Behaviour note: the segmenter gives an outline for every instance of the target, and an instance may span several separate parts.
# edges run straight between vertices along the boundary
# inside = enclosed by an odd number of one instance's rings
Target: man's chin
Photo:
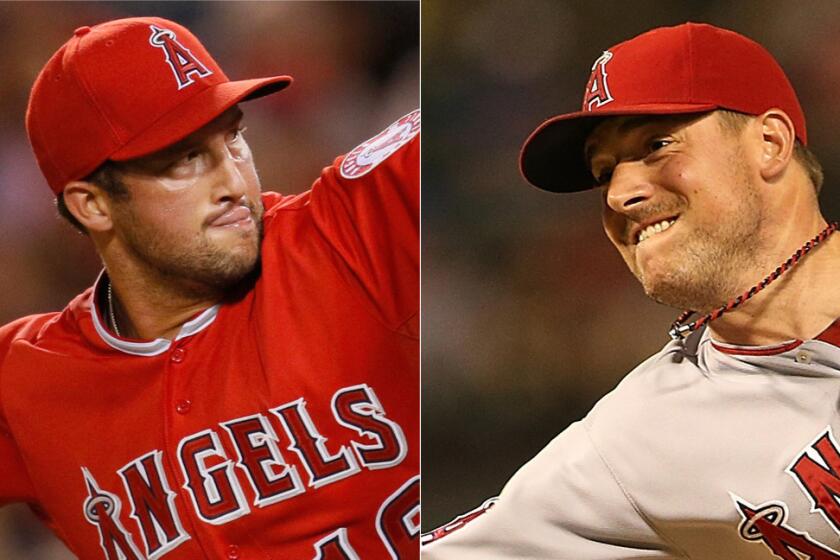
[[[253,237],[243,240],[239,244],[220,253],[215,261],[216,265],[207,270],[205,279],[208,285],[224,292],[235,289],[243,282],[258,275],[260,268],[262,230],[259,226]]]
[[[238,260],[231,259],[228,263],[226,267],[218,269],[211,277],[211,281],[221,288],[230,288],[236,285],[254,272],[258,266],[259,260],[259,255],[257,252],[254,256],[246,259]]]
[[[251,289],[261,273],[261,260],[258,258],[249,268],[240,270],[224,279],[220,283],[217,287],[220,293],[221,300],[227,302],[236,300],[243,296]]]
[[[185,288],[196,296],[216,298],[221,298],[231,291],[237,291],[239,285],[258,274],[260,260],[258,251],[250,252],[246,254],[232,254],[228,252],[224,254],[217,253],[212,257],[208,255],[199,263],[194,263],[192,267],[173,272],[180,277]]]
[[[647,296],[658,303],[680,310],[689,310],[705,313],[719,306],[723,301],[720,296],[713,292],[709,283],[685,281],[671,277],[669,278],[662,278],[655,282],[646,279],[641,282]]]

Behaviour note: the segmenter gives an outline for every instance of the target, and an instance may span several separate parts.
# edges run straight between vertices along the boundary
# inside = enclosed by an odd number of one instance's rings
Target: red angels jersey
[[[511,478],[498,498],[424,536],[423,560],[638,560],[642,559],[741,560],[840,560],[840,369],[840,319],[814,339],[760,347],[742,347],[715,342],[707,330],[693,334],[684,342],[672,342],[632,372],[582,420],[571,425]]]
[[[0,502],[27,501],[80,559],[405,559],[418,558],[419,506],[419,238],[419,112],[413,112],[326,169],[308,192],[293,197],[266,192],[260,275],[248,289],[186,322],[175,340],[136,341],[119,338],[106,329],[101,281],[73,300],[63,312],[23,318],[0,329]]]

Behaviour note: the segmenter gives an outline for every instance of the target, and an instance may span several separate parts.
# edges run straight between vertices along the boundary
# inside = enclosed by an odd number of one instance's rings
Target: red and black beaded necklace
[[[684,322],[696,312],[689,310],[682,312],[672,325],[669,331],[671,338],[675,340],[681,340],[704,325],[737,307],[765,288],[785,272],[793,267],[808,253],[838,229],[838,222],[832,222],[815,237],[808,241],[791,256],[758,284],[710,313],[689,323]]]

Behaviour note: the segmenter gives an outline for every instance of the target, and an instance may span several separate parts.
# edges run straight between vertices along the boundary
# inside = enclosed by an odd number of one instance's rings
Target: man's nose
[[[231,154],[227,146],[223,145],[216,154],[217,164],[216,197],[217,201],[221,201],[230,200],[235,202],[241,199],[245,195],[247,188],[247,183],[238,164],[239,160]]]
[[[626,161],[620,163],[614,168],[607,191],[606,200],[607,205],[615,212],[624,213],[649,200],[654,195],[654,187],[649,178],[642,161]]]

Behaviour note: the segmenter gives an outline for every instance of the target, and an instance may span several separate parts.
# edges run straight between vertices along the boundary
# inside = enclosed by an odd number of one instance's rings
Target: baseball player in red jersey
[[[245,137],[238,103],[277,92],[292,82],[285,76],[231,82],[197,39],[179,24],[158,18],[129,18],[78,29],[41,70],[31,94],[26,123],[33,150],[63,214],[89,235],[106,267],[93,286],[73,300],[63,312],[25,317],[0,328],[0,502],[27,501],[80,559],[402,559],[418,557],[419,503],[418,419],[418,299],[419,111],[408,114],[325,169],[308,192],[290,197],[262,191]]]
[[[528,137],[521,155],[521,170],[529,182],[551,192],[571,192],[599,188],[604,199],[602,221],[607,235],[652,298],[685,311],[671,327],[672,341],[628,375],[621,384],[514,475],[497,498],[426,536],[422,557],[432,560],[568,559],[573,560],[659,559],[819,560],[840,558],[840,455],[838,403],[840,391],[840,236],[820,211],[817,196],[822,184],[822,169],[809,149],[804,114],[785,72],[762,46],[736,33],[701,23],[653,30],[604,51],[593,66],[580,111],[551,118]]]

